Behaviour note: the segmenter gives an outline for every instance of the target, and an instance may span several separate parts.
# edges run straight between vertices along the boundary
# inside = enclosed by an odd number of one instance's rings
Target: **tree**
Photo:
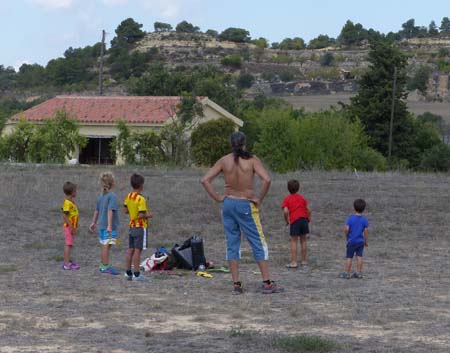
[[[115,29],[116,36],[111,42],[112,47],[116,46],[123,42],[130,44],[132,44],[141,39],[145,36],[145,32],[140,29],[144,26],[142,24],[138,23],[131,18],[128,18],[120,23],[120,25]]]
[[[263,49],[267,48],[268,46],[268,42],[266,38],[260,37],[260,38],[252,40],[251,43],[255,44],[258,48]]]
[[[193,159],[197,165],[210,166],[216,162],[219,158],[228,153],[229,149],[229,136],[235,129],[234,125],[230,120],[223,118],[222,119],[209,121],[199,125],[193,132],[191,138],[191,148]]]
[[[334,45],[336,41],[334,38],[331,38],[327,35],[319,35],[318,37],[311,40],[308,45],[308,49],[320,49],[328,47]]]
[[[249,31],[245,30],[246,29],[236,28],[231,27],[226,29],[219,35],[219,39],[225,41],[231,41],[241,43],[245,43],[250,41]]]
[[[25,88],[32,87],[40,86],[45,84],[46,80],[46,74],[45,69],[43,66],[36,64],[31,65],[29,64],[22,64],[19,69],[19,71],[17,74],[17,82],[20,86]]]
[[[170,24],[161,22],[155,22],[154,25],[154,31],[157,32],[170,32],[172,30],[172,26]]]
[[[359,23],[355,24],[351,21],[349,19],[343,27],[337,40],[338,43],[343,46],[356,46],[360,45],[363,40],[368,39],[368,35],[367,30]]]
[[[360,86],[356,96],[351,98],[350,111],[351,117],[360,119],[369,138],[369,145],[379,151],[387,157],[388,153],[389,126],[391,111],[393,91],[394,67],[397,71],[396,82],[395,103],[393,134],[393,155],[404,156],[399,146],[401,141],[407,141],[409,115],[406,106],[405,98],[407,94],[405,90],[406,80],[406,74],[405,69],[407,62],[406,56],[397,48],[391,43],[384,41],[378,41],[372,43],[368,58],[370,65],[359,81]]]
[[[405,38],[412,38],[418,35],[420,31],[420,27],[416,26],[415,25],[415,20],[413,19],[409,19],[409,20],[402,24],[403,31],[402,29],[401,33],[404,39]]]
[[[301,50],[306,48],[305,43],[303,39],[298,37],[296,37],[292,39],[290,38],[285,38],[279,45],[279,49],[286,50]]]
[[[212,37],[217,38],[219,35],[219,33],[215,30],[209,29],[204,33]]]
[[[16,73],[13,67],[6,67],[6,68],[2,65],[0,65],[0,91],[5,90],[10,90],[15,84]]]
[[[320,58],[320,64],[323,66],[333,66],[335,61],[335,57],[334,57],[333,53],[327,52]]]
[[[416,89],[420,91],[422,95],[426,96],[427,93],[428,83],[432,70],[429,66],[423,65],[421,65],[416,71],[413,76],[408,79],[407,84],[407,88],[410,92],[411,91]]]
[[[199,32],[200,28],[186,21],[183,21],[176,25],[176,32],[183,33],[195,33]]]
[[[428,27],[428,34],[431,36],[435,36],[439,34],[439,29],[438,31],[437,26],[435,22],[435,21],[431,21]]]
[[[447,17],[443,17],[442,22],[441,20],[440,33],[443,34],[450,34],[450,19]]]

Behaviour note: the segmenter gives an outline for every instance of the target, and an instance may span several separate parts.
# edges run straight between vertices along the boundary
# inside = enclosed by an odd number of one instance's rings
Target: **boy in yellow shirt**
[[[138,281],[144,281],[144,277],[140,273],[139,269],[140,263],[140,259],[142,250],[147,248],[148,238],[147,230],[148,226],[148,219],[152,217],[148,209],[145,197],[140,194],[143,191],[145,179],[142,175],[135,173],[130,177],[130,183],[133,190],[127,195],[124,201],[125,212],[130,216],[129,228],[129,248],[126,255],[125,263],[126,269],[125,277],[128,281],[134,279]],[[134,273],[132,270],[132,265],[133,263]]]
[[[64,257],[64,261],[62,264],[62,269],[67,270],[77,270],[81,267],[79,265],[71,261],[70,255],[71,253],[71,249],[73,245],[77,227],[78,227],[78,223],[79,215],[78,208],[74,200],[77,194],[77,185],[68,181],[64,183],[63,187],[63,191],[65,195],[65,199],[61,208],[64,223],[63,226],[63,230],[65,238]]]

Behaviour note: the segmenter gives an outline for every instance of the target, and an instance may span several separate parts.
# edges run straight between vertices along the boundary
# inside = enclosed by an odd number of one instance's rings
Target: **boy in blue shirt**
[[[345,272],[340,274],[339,277],[345,279],[354,278],[363,279],[362,272],[363,259],[362,259],[364,247],[368,247],[368,228],[369,224],[367,218],[362,215],[363,212],[366,206],[366,202],[361,199],[354,200],[354,207],[355,213],[348,218],[345,225],[345,232],[347,239],[347,246],[346,257]],[[350,275],[352,264],[352,260],[355,254],[357,258],[357,271]]]

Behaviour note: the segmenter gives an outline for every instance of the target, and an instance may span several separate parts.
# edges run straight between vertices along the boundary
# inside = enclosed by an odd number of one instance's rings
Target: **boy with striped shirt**
[[[143,281],[144,279],[139,270],[141,253],[143,249],[147,249],[148,237],[147,231],[148,225],[148,219],[152,217],[148,209],[146,199],[141,193],[143,191],[145,178],[142,175],[135,173],[130,177],[130,183],[133,190],[127,195],[124,201],[125,212],[130,216],[129,228],[129,248],[126,255],[125,263],[126,269],[125,277],[128,281],[134,279],[138,281]],[[133,265],[134,273],[132,270],[132,263]]]

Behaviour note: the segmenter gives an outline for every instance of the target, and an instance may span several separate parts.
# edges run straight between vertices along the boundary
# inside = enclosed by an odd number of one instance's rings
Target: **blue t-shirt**
[[[364,234],[364,230],[369,227],[368,219],[363,216],[353,214],[353,215],[349,216],[345,224],[349,227],[349,233],[347,241],[347,244],[357,244],[365,242]]]
[[[98,197],[96,205],[96,209],[98,212],[98,229],[107,229],[108,225],[108,210],[112,210],[113,212],[112,226],[112,230],[117,230],[119,226],[118,205],[118,200],[117,195],[113,192],[107,192],[102,194]]]

